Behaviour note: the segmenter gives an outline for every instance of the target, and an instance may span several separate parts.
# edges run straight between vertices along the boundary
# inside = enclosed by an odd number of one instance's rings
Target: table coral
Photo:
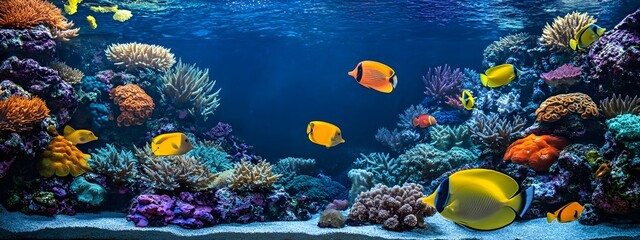
[[[561,94],[550,97],[540,104],[539,108],[535,112],[537,116],[536,120],[539,122],[554,122],[559,120],[569,113],[579,114],[582,119],[594,118],[599,116],[598,107],[588,95],[581,93],[571,93],[569,94]]]
[[[563,64],[563,65],[554,70],[549,72],[543,73],[539,76],[550,86],[557,87],[563,85],[569,86],[575,84],[577,79],[579,78],[582,72],[580,68],[572,64]]]
[[[529,165],[529,166],[537,171],[547,171],[552,164],[557,160],[559,153],[568,143],[564,138],[547,135],[538,136],[532,133],[531,135],[513,142],[508,148],[502,160],[510,160],[516,163]]]
[[[3,131],[8,131],[19,132],[32,130],[33,126],[39,123],[45,118],[49,116],[49,110],[43,100],[37,97],[29,98],[18,96],[11,96],[4,100],[0,101],[0,129]]]
[[[121,113],[117,118],[118,126],[123,126],[142,125],[144,121],[151,117],[151,115],[155,107],[153,100],[142,88],[134,84],[125,84],[127,85],[115,87],[110,93],[110,96],[119,107]]]
[[[56,136],[51,141],[46,151],[44,151],[42,160],[37,164],[38,172],[45,177],[50,177],[54,175],[61,177],[66,176],[70,174],[75,177],[92,170],[87,161],[90,155],[82,153],[76,146],[62,136]]]

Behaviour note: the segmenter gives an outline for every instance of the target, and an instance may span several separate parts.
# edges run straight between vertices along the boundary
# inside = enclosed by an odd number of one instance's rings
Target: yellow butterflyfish
[[[480,79],[482,84],[487,87],[494,88],[506,85],[512,81],[518,78],[518,76],[522,74],[520,70],[516,69],[512,64],[504,64],[496,66],[487,69],[484,74],[480,74]]]
[[[317,144],[322,145],[328,148],[332,147],[344,142],[346,141],[342,138],[341,131],[338,127],[330,123],[325,122],[321,121],[311,121],[307,127],[307,134],[310,141]]]
[[[82,144],[97,140],[98,138],[93,132],[89,130],[81,129],[77,130],[68,125],[66,126],[65,126],[63,130],[63,134],[64,138],[71,142],[73,145]]]
[[[91,6],[90,9],[91,10],[94,12],[101,13],[105,13],[114,12],[118,11],[118,6],[116,5],[112,5],[114,6]]]
[[[114,13],[113,18],[115,20],[122,22],[129,20],[132,16],[132,15],[131,11],[127,10],[123,10],[119,9]]]
[[[524,191],[520,192],[519,185],[514,179],[500,172],[488,169],[469,169],[456,172],[442,181],[434,193],[422,199],[423,203],[433,206],[443,217],[466,227],[477,230],[495,230],[511,224],[518,216],[522,217],[531,204],[534,194],[534,187],[530,187]]]
[[[598,39],[599,37],[603,35],[606,30],[605,28],[602,28],[595,24],[587,25],[580,29],[570,41],[570,45],[571,49],[575,51],[585,49]]]
[[[357,82],[363,86],[385,93],[389,93],[393,91],[397,84],[397,77],[394,70],[388,66],[380,62],[372,61],[366,60],[368,61],[363,61],[357,64],[356,68],[350,72],[348,72],[348,75],[352,76]]]
[[[89,15],[86,18],[86,19],[88,23],[92,29],[96,29],[97,27],[96,19],[93,16]]]
[[[186,153],[190,151],[193,147],[188,138],[184,133],[177,132],[173,133],[169,133],[161,134],[152,139],[151,148],[154,155],[159,156],[181,155]]]
[[[467,110],[474,110],[475,100],[470,91],[466,90],[463,90],[461,96],[459,99],[462,103],[464,108]]]

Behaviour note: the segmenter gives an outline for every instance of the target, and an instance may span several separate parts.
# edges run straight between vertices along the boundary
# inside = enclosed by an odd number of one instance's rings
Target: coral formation
[[[95,206],[99,206],[103,202],[105,193],[105,189],[100,185],[95,183],[91,183],[87,181],[84,177],[80,176],[75,178],[74,179],[69,188],[76,193],[78,198],[78,201],[86,203]]]
[[[404,183],[408,178],[407,170],[401,163],[400,161],[390,157],[388,153],[370,153],[368,156],[361,153],[359,158],[355,159],[354,166],[357,168],[363,169],[373,174],[373,183],[376,184],[380,183],[386,185],[398,185]]]
[[[73,26],[73,23],[68,23],[66,18],[62,14],[60,9],[48,1],[42,0],[23,0],[19,1],[3,1],[0,11],[0,27],[7,28],[32,28],[39,24],[44,24],[51,28],[66,30]]]
[[[424,196],[422,192],[423,188],[418,184],[405,184],[401,187],[399,186],[389,187],[379,184],[367,192],[361,193],[357,198],[348,215],[348,225],[359,225],[364,223],[383,224],[384,228],[397,231],[410,230],[416,227],[426,228],[424,218],[434,215],[436,211],[434,207],[424,204],[421,200]]]
[[[282,175],[279,180],[283,182],[288,182],[298,175],[307,175],[312,176],[315,172],[316,160],[314,159],[297,158],[293,157],[287,157],[279,160],[273,168],[273,171],[278,174]]]
[[[614,95],[610,98],[606,98],[600,102],[600,107],[604,116],[608,118],[613,118],[619,115],[626,114],[633,114],[637,115],[640,114],[640,99],[636,95],[632,98],[629,96],[625,96],[623,100],[622,95]]]
[[[582,119],[594,118],[599,116],[597,105],[593,101],[588,95],[581,93],[572,93],[568,94],[561,94],[550,97],[541,104],[535,112],[537,122],[554,122],[559,120],[566,115],[570,113],[579,114]]]
[[[188,157],[183,155],[167,157],[152,157],[152,153],[149,154],[150,150],[147,146],[144,153],[139,149],[136,150],[136,154],[139,158],[139,161],[143,162],[143,173],[140,179],[147,184],[150,188],[158,190],[165,190],[172,191],[177,189],[184,188],[195,190],[207,189],[214,180],[217,175],[212,173],[205,164],[192,157]]]
[[[500,115],[493,113],[486,115],[483,113],[477,113],[468,124],[468,128],[471,133],[472,140],[476,143],[489,149],[498,150],[505,149],[510,143],[512,138],[518,134],[524,127],[527,122],[518,116],[515,116],[511,122],[505,118],[500,118]]]
[[[16,56],[20,58],[24,58],[30,56],[43,58],[47,60],[53,58],[56,47],[56,43],[52,38],[47,28],[41,25],[31,29],[0,29],[0,56]]]
[[[577,79],[579,78],[582,72],[580,68],[575,66],[572,64],[563,64],[563,65],[554,70],[550,71],[551,72],[542,73],[540,76],[547,84],[554,87],[558,87],[560,85],[564,85],[569,86],[575,84]]]
[[[525,165],[528,165],[536,171],[547,171],[552,164],[557,160],[559,153],[568,143],[566,139],[549,135],[544,135],[538,136],[534,134],[530,134],[530,135],[514,142],[509,146],[502,160],[509,160],[513,162]]]
[[[49,116],[49,110],[43,100],[37,97],[28,98],[19,96],[11,96],[4,100],[0,101],[0,131],[10,131],[15,132],[30,131],[35,125],[39,123],[45,118]]]
[[[171,50],[161,46],[132,42],[134,43],[116,44],[110,45],[105,51],[107,58],[117,66],[125,68],[128,70],[136,70],[146,68],[162,71],[170,68],[176,63],[174,54],[169,51]]]
[[[370,189],[374,186],[373,179],[373,174],[363,169],[352,169],[348,172],[348,176],[351,181],[351,187],[349,191],[349,202],[353,202],[356,197],[362,192],[368,191]]]
[[[447,151],[454,147],[466,148],[468,149],[473,147],[471,140],[471,134],[468,127],[465,125],[461,125],[454,127],[449,126],[445,125],[436,125],[431,127],[430,126],[430,131],[431,145],[438,149],[443,151]]]
[[[578,30],[585,26],[595,23],[597,20],[588,14],[586,13],[573,12],[567,14],[563,17],[556,17],[551,25],[548,22],[543,30],[542,43],[545,47],[556,50],[571,51],[569,44],[569,41],[574,37]]]
[[[394,128],[392,132],[385,128],[379,128],[374,138],[379,142],[397,152],[401,152],[401,151],[417,142],[420,138],[420,134],[415,131],[416,130],[410,129],[399,130]]]
[[[54,175],[61,177],[66,176],[70,174],[75,177],[92,170],[87,161],[90,155],[82,153],[76,146],[62,136],[56,136],[50,141],[48,148],[43,152],[42,159],[37,165],[38,171],[43,177],[50,177]]]
[[[66,82],[73,85],[73,84],[77,84],[81,82],[83,77],[84,77],[84,73],[81,71],[77,69],[71,67],[62,62],[53,62],[48,65],[52,68],[57,71],[59,76]]]
[[[399,162],[407,169],[408,181],[412,182],[416,182],[429,184],[433,180],[445,172],[453,169],[458,166],[472,162],[477,159],[478,156],[470,150],[457,147],[454,147],[447,151],[441,151],[429,144],[419,144],[399,156],[397,160]]]
[[[131,151],[127,150],[118,150],[113,144],[107,144],[105,147],[96,149],[89,160],[89,164],[94,171],[95,172],[107,176],[110,182],[117,184],[131,183],[140,177],[138,175],[137,165],[138,161]]]
[[[114,103],[118,105],[121,112],[117,118],[118,126],[123,126],[142,125],[144,121],[151,117],[151,115],[155,107],[155,105],[151,97],[140,87],[134,84],[125,84],[127,85],[117,87],[112,90],[109,95],[113,99]]]
[[[261,161],[256,164],[252,164],[252,163],[243,159],[238,163],[234,167],[234,173],[231,177],[229,184],[230,188],[234,189],[254,191],[262,189],[266,189],[271,188],[277,179],[282,176],[278,174],[274,175],[272,172],[271,164],[265,161]]]
[[[317,177],[313,177],[306,175],[300,175],[287,182],[284,187],[287,192],[293,195],[299,196],[301,195],[306,196],[312,200],[320,202],[328,202],[335,198],[346,198],[346,188],[338,182],[333,181],[330,177],[321,174]]]
[[[501,38],[497,41],[495,41],[487,47],[485,49],[483,53],[483,66],[487,68],[506,63],[522,66],[523,64],[521,61],[528,58],[529,54],[527,50],[536,46],[536,38],[528,33],[519,33],[515,34],[511,34]]]
[[[413,126],[413,119],[421,115],[421,114],[425,114],[428,113],[428,109],[425,108],[421,105],[411,105],[410,107],[406,109],[403,113],[399,115],[400,120],[398,121],[397,126],[401,128],[412,128]]]
[[[422,77],[425,84],[425,94],[430,97],[441,100],[442,101],[446,101],[446,97],[459,94],[463,78],[463,72],[458,68],[452,70],[450,66],[445,65],[443,66],[439,66],[434,69],[429,69],[426,75]]]
[[[214,144],[210,142],[199,142],[194,145],[192,150],[191,150],[185,155],[198,159],[206,165],[208,169],[215,173],[224,171],[232,168],[233,166],[230,160],[230,156],[225,152],[221,150]]]
[[[39,215],[51,216],[58,214],[74,215],[79,208],[91,210],[92,206],[78,201],[75,192],[70,189],[72,179],[68,178],[57,178],[40,178],[23,182],[19,181],[6,191],[8,197],[3,205],[10,211],[18,211],[30,215],[34,214]]]
[[[319,218],[318,227],[325,228],[341,228],[345,226],[345,222],[346,220],[343,214],[339,211],[334,209],[329,209],[331,210],[326,210],[322,212]]]

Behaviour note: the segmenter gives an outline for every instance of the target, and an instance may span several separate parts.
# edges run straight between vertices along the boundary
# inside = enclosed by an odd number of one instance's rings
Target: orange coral
[[[66,18],[62,15],[61,10],[49,2],[44,0],[5,0],[1,2],[0,15],[0,27],[9,28],[32,28],[40,24],[44,24],[52,28],[57,29],[66,30],[72,27],[73,23],[68,23]]]
[[[561,94],[550,97],[543,102],[536,111],[537,119],[538,122],[554,122],[559,120],[570,112],[580,114],[583,120],[599,116],[597,105],[593,101],[588,95],[581,93],[572,93],[570,94]]]
[[[546,171],[557,159],[559,155],[559,151],[569,144],[564,138],[551,136],[552,135],[543,135],[539,136],[532,134],[524,138],[517,140],[511,144],[504,155],[503,160],[510,160],[516,163],[529,165],[532,168],[537,171]]]
[[[151,97],[140,87],[134,84],[127,84],[122,86],[117,87],[110,92],[110,96],[120,108],[121,113],[117,118],[118,126],[123,126],[140,125],[151,116],[155,106]]]
[[[4,100],[0,101],[0,130],[5,130],[17,132],[32,130],[33,126],[48,116],[50,111],[43,100],[37,97],[30,98],[19,96],[11,96]]]
[[[52,139],[47,149],[43,154],[43,158],[37,166],[38,172],[45,177],[50,177],[56,175],[62,177],[66,176],[70,174],[75,177],[92,170],[86,161],[91,156],[83,153],[69,141],[62,136],[58,135]]]

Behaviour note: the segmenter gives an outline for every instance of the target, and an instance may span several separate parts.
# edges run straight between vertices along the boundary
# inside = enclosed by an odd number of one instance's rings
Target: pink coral
[[[547,84],[551,86],[556,87],[560,85],[573,85],[581,74],[582,73],[580,68],[575,66],[572,64],[564,64],[556,69],[546,73],[542,73],[540,76]]]

